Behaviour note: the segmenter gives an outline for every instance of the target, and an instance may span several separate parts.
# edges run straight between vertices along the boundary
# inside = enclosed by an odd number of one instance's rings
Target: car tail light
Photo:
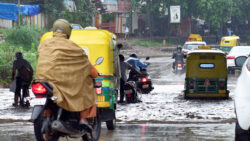
[[[235,56],[228,56],[227,59],[235,59]]]
[[[47,89],[40,83],[35,83],[33,84],[32,85],[32,91],[38,99],[39,98],[45,97],[46,92],[47,94]]]
[[[220,81],[219,83],[220,87],[220,89],[225,89],[225,82],[224,81]]]
[[[189,84],[190,89],[194,89],[194,82],[192,81],[190,81]]]
[[[180,68],[181,66],[182,68],[182,64],[181,64],[176,65]]]
[[[140,80],[145,83],[146,82],[148,81],[148,78],[145,77]]]
[[[100,94],[98,95],[102,94],[102,88],[96,88],[96,94]]]

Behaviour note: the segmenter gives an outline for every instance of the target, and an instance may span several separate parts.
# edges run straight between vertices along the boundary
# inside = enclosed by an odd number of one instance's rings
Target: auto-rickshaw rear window
[[[215,59],[215,55],[202,55],[198,57],[201,59]]]
[[[227,44],[229,44],[231,42],[229,41],[223,41]]]
[[[215,65],[211,63],[207,63],[203,64],[200,64],[200,68],[206,69],[210,69],[215,67]]]

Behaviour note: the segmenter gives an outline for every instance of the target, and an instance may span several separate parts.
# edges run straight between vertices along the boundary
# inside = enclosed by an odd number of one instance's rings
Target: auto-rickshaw
[[[231,36],[228,36],[222,37],[220,44],[220,49],[225,52],[228,53],[231,49],[231,48],[235,46],[239,46],[240,44],[240,37],[235,35]]]
[[[70,39],[82,48],[88,56],[91,63],[95,66],[101,76],[95,79],[96,86],[97,85],[102,87],[95,88],[97,96],[98,115],[102,121],[106,122],[106,125],[109,130],[115,129],[116,123],[116,119],[115,114],[117,97],[118,93],[120,76],[119,55],[119,49],[122,45],[116,45],[116,38],[115,34],[108,32],[110,31],[95,29],[86,29],[82,30],[72,30],[71,34]],[[52,37],[53,32],[48,32],[42,36],[41,41],[45,40]]]
[[[219,50],[210,50],[206,48],[207,49],[204,49],[194,50],[188,53],[186,63],[186,73],[185,84],[184,97],[187,98],[228,98],[229,94],[229,92],[227,89],[227,66],[225,53]]]
[[[202,36],[201,38],[200,34],[190,34],[187,40],[188,41],[202,41]]]

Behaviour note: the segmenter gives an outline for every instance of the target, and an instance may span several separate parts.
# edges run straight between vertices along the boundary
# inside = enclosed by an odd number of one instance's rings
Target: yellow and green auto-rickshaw
[[[229,94],[229,92],[227,89],[227,66],[225,53],[219,50],[211,50],[206,49],[202,50],[194,50],[190,52],[187,56],[186,63],[186,73],[185,84],[184,97],[187,98],[199,98],[203,97],[210,98],[228,98]]]
[[[120,73],[119,58],[119,45],[116,45],[116,36],[108,31],[104,30],[96,29],[86,29],[84,30],[72,30],[71,34],[70,39],[82,48],[88,56],[91,63],[95,66],[98,71],[100,75],[95,81],[96,85],[101,86],[101,87],[94,89],[96,90],[97,98],[98,114],[101,120],[105,122],[109,130],[113,130],[115,127],[116,119],[115,115],[117,95],[118,95]],[[42,36],[41,41],[45,40],[52,37],[53,32],[48,32]]]
[[[239,46],[240,44],[240,37],[238,36],[232,35],[234,36],[228,36],[222,37],[220,44],[220,49],[224,52],[228,53],[231,49],[231,48],[235,46]]]

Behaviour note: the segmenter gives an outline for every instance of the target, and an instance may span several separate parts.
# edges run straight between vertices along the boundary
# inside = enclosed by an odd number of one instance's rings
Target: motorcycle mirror
[[[146,57],[146,60],[149,60],[150,58],[151,57]]]
[[[235,61],[235,65],[238,67],[242,67],[245,62],[247,59],[247,57],[245,56],[238,56],[240,57],[236,57]]]
[[[103,62],[104,58],[103,57],[99,57],[96,61],[96,65],[99,65]]]

